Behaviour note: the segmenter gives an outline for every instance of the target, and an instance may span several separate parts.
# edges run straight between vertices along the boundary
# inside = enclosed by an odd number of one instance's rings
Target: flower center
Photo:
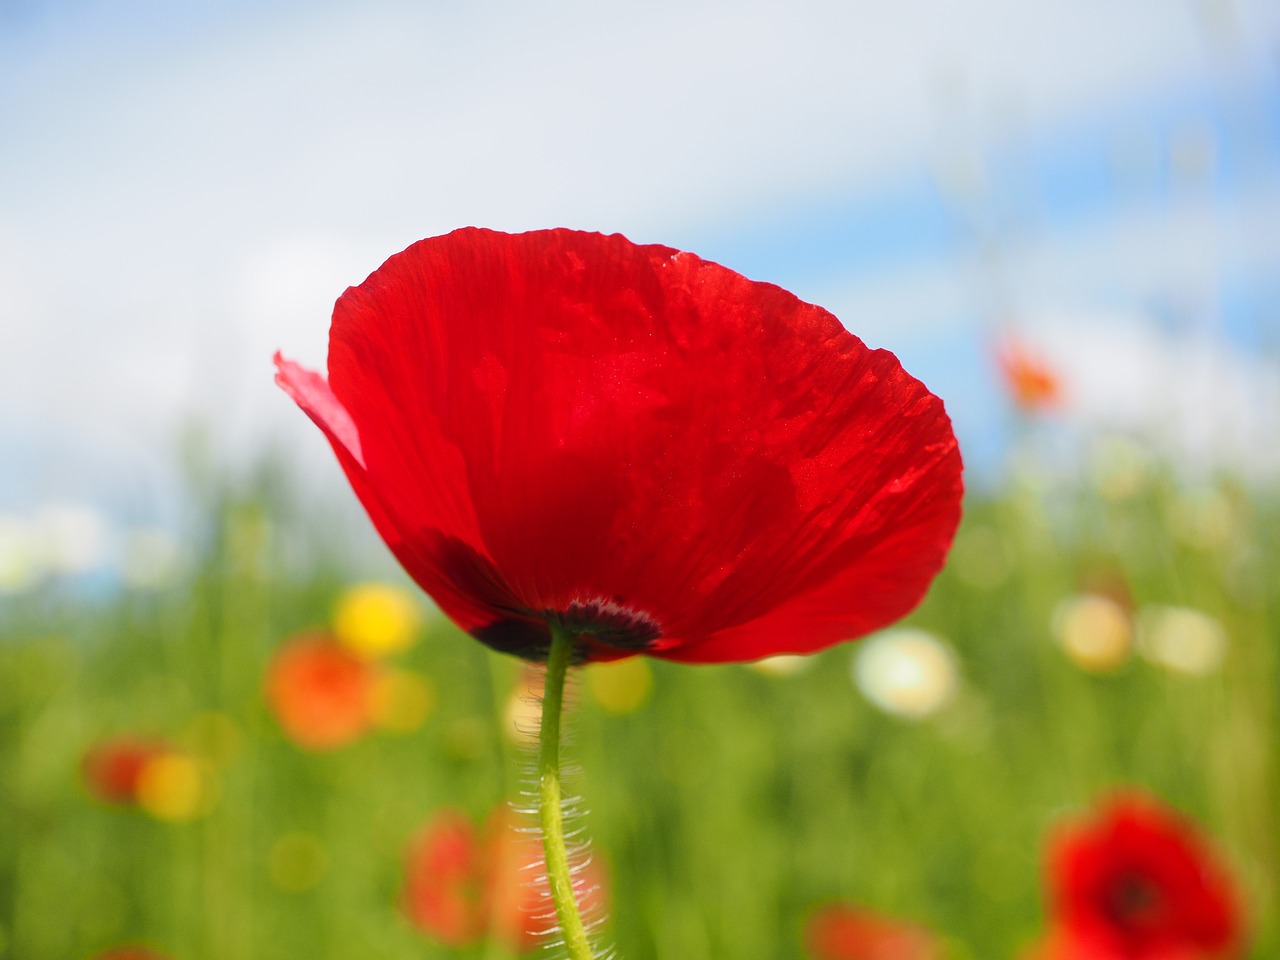
[[[597,598],[585,601],[575,600],[563,612],[543,611],[544,617],[570,634],[592,639],[604,645],[622,649],[639,651],[649,648],[661,635],[661,629],[648,614],[634,610],[616,601]]]
[[[1108,911],[1119,924],[1126,927],[1141,927],[1150,925],[1158,916],[1161,909],[1162,900],[1160,890],[1146,878],[1130,874],[1119,877],[1108,892],[1107,903]]]
[[[545,661],[550,645],[551,629],[553,625],[574,638],[573,661],[579,663],[593,659],[593,650],[601,648],[639,653],[652,649],[662,634],[661,626],[648,614],[631,608],[619,599],[592,598],[572,600],[563,610],[525,611],[473,631],[473,636],[494,649],[535,661]]]

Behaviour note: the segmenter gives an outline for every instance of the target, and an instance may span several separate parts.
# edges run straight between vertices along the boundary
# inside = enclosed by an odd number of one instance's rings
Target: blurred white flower
[[[1073,388],[1071,409],[1063,412],[1067,425],[1092,436],[1101,430],[1130,440],[1107,439],[1090,457],[1093,479],[1103,497],[1122,501],[1141,493],[1152,477],[1151,466],[1158,461],[1202,477],[1219,466],[1246,478],[1270,481],[1280,472],[1280,447],[1272,441],[1280,427],[1280,369],[1261,351],[1249,351],[1207,331],[1202,323],[1197,331],[1172,332],[1152,315],[1030,308],[1023,313],[1028,327],[1037,331],[1036,344],[1056,357]]]
[[[45,571],[38,531],[30,521],[11,515],[0,515],[0,593],[22,593],[37,586]]]
[[[1130,656],[1133,644],[1133,633],[1129,615],[1122,605],[1109,597],[1092,592],[1066,598],[1055,609],[1052,619],[1053,632],[1062,649],[1077,666],[1092,672],[1103,672],[1116,669]]]
[[[152,528],[138,528],[127,533],[124,540],[120,571],[121,581],[127,588],[141,591],[162,589],[175,583],[185,572],[188,562],[187,554],[177,542],[164,530]]]
[[[1205,613],[1190,608],[1174,606],[1151,606],[1143,609],[1138,616],[1138,647],[1141,653],[1151,661],[1174,671],[1196,676],[1206,675],[1220,666],[1227,644],[1227,633],[1219,621]]]
[[[857,686],[870,701],[884,711],[909,718],[920,719],[935,713],[952,701],[958,689],[958,668],[954,653],[943,640],[925,631],[912,628],[898,628],[879,633],[859,643],[854,658],[852,675]]]
[[[101,567],[105,559],[108,536],[107,520],[95,509],[85,504],[67,503],[50,503],[39,508],[33,517],[44,561],[51,573],[72,575],[91,572]]]

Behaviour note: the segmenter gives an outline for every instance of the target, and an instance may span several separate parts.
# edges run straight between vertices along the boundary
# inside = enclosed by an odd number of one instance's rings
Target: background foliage
[[[801,925],[817,904],[846,899],[938,930],[953,958],[1013,958],[1043,930],[1041,844],[1054,822],[1120,785],[1143,786],[1200,822],[1225,853],[1248,897],[1253,958],[1280,954],[1277,920],[1277,633],[1280,578],[1272,548],[1280,519],[1275,496],[1218,480],[1178,481],[1150,459],[1100,458],[1089,477],[1068,478],[1016,466],[998,492],[972,496],[951,562],[910,622],[945,638],[957,651],[959,692],[933,716],[916,720],[877,711],[850,680],[857,644],[831,648],[791,675],[770,675],[745,666],[688,667],[652,662],[652,692],[633,710],[608,709],[581,678],[571,724],[587,830],[610,871],[613,908],[605,936],[627,960],[662,957],[768,960],[803,956]],[[405,845],[435,810],[456,806],[480,821],[501,801],[518,796],[526,751],[514,742],[506,712],[522,669],[429,616],[418,643],[395,660],[428,680],[431,712],[412,732],[377,732],[338,750],[308,753],[287,740],[264,702],[263,677],[274,648],[297,631],[324,626],[353,571],[340,531],[325,530],[272,473],[234,492],[205,490],[188,542],[195,562],[165,589],[96,593],[54,580],[0,602],[0,955],[28,960],[87,957],[121,942],[145,942],[175,959],[502,957],[497,944],[448,951],[412,927],[399,908]],[[1228,642],[1220,667],[1190,676],[1133,655],[1100,672],[1081,669],[1054,640],[1055,609],[1081,590],[1103,591],[1137,614],[1149,604],[1192,606],[1222,623]],[[123,732],[165,737],[199,759],[204,795],[198,815],[166,818],[94,800],[81,778],[82,754],[98,739]]]

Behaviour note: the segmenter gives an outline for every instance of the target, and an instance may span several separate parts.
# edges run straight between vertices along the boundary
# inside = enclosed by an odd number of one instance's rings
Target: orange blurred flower
[[[170,752],[170,747],[163,740],[124,735],[97,742],[87,750],[82,761],[82,773],[87,787],[95,797],[106,802],[125,805],[137,803],[138,785],[149,762]]]
[[[997,348],[996,359],[1007,390],[1018,407],[1031,414],[1055,408],[1060,405],[1064,393],[1062,381],[1057,371],[1041,356],[1031,351],[1018,340],[1007,340]]]
[[[806,949],[813,960],[939,960],[942,955],[938,939],[923,927],[879,915],[851,904],[834,903],[820,908],[812,914],[806,923],[804,933]]]
[[[544,931],[555,925],[553,902],[542,871],[542,848],[537,836],[522,829],[518,814],[505,803],[494,811],[481,831],[463,813],[451,810],[439,811],[411,843],[408,852],[403,907],[408,917],[421,930],[448,947],[458,948],[493,938],[519,954],[535,949]],[[602,914],[606,905],[604,874],[599,862],[591,860],[575,871],[574,884],[580,909],[587,921]]]
[[[376,668],[323,633],[311,633],[296,637],[278,649],[268,669],[266,688],[267,700],[285,733],[298,745],[310,750],[325,750],[339,747],[355,741],[372,727]]]
[[[169,960],[166,956],[143,946],[124,946],[111,949],[95,956],[93,960]]]

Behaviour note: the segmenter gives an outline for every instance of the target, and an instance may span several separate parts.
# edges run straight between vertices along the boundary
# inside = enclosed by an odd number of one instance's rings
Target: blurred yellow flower
[[[1149,606],[1140,611],[1138,622],[1138,647],[1141,653],[1151,661],[1174,671],[1195,676],[1207,675],[1220,666],[1228,641],[1225,629],[1220,622],[1207,614],[1190,608],[1174,606]]]
[[[383,729],[398,733],[408,733],[421,727],[435,707],[435,690],[427,678],[413,671],[397,669],[387,669],[378,674],[373,683],[370,706],[371,717],[375,725]]]
[[[1127,660],[1132,650],[1133,633],[1129,615],[1122,605],[1110,597],[1099,594],[1086,593],[1062,600],[1053,613],[1052,626],[1055,637],[1066,654],[1078,667],[1093,672],[1104,672],[1116,669]]]
[[[307,832],[292,832],[281,837],[272,845],[268,857],[268,868],[272,881],[280,888],[289,892],[301,892],[314,888],[323,878],[327,871],[329,860],[327,851],[319,838]]]
[[[173,822],[184,822],[204,814],[211,808],[215,798],[212,784],[198,760],[183,753],[170,752],[161,754],[148,761],[141,771],[136,788],[137,803],[142,809],[157,819]]]
[[[886,712],[914,719],[921,719],[935,713],[952,701],[958,689],[958,671],[955,657],[949,646],[939,638],[925,631],[912,628],[898,628],[876,634],[858,644],[853,665],[853,677],[857,686],[872,703]]]
[[[422,621],[421,607],[415,595],[403,587],[376,583],[366,583],[353,586],[344,592],[336,605],[332,629],[342,644],[362,657],[376,659],[400,652],[412,645]]]
[[[605,711],[615,714],[625,714],[636,710],[648,700],[653,684],[652,671],[645,659],[637,656],[621,660],[592,664],[584,671],[586,686],[591,696]]]

